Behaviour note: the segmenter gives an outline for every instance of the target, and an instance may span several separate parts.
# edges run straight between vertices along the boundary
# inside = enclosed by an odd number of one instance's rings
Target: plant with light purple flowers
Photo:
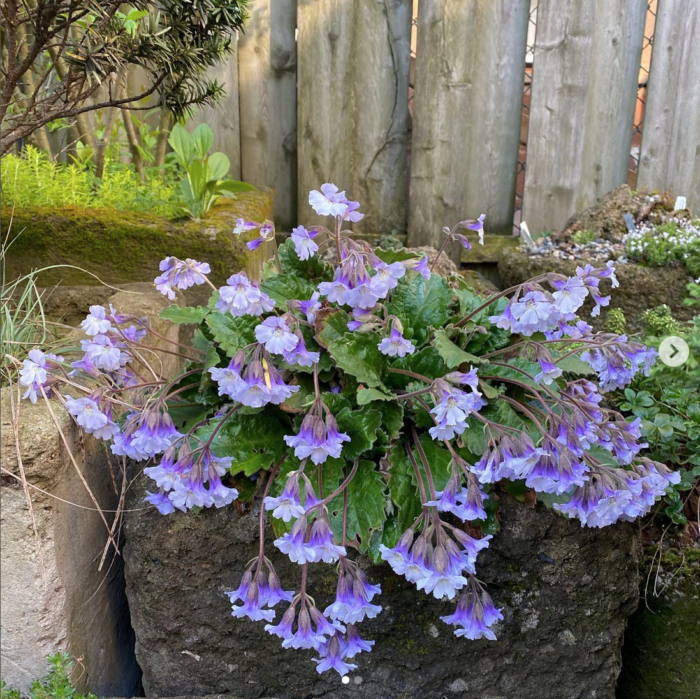
[[[234,500],[255,501],[259,519],[259,554],[231,580],[232,616],[260,623],[288,649],[313,649],[317,671],[348,674],[375,643],[360,636],[359,625],[382,614],[381,588],[370,581],[355,551],[386,563],[419,591],[452,604],[455,611],[440,618],[460,637],[495,639],[500,624],[509,623],[509,610],[497,608],[477,574],[480,555],[498,531],[498,502],[514,489],[532,505],[538,500],[586,526],[599,527],[644,516],[679,476],[643,455],[642,425],[609,408],[603,395],[650,371],[655,352],[624,336],[596,332],[576,315],[590,298],[596,313],[611,300],[603,293],[617,285],[613,266],[578,268],[573,276],[548,273],[487,297],[473,292],[461,277],[433,274],[437,260],[452,242],[470,248],[469,231],[482,239],[485,219],[464,220],[445,232],[442,248],[432,259],[403,250],[383,250],[354,239],[347,227],[362,220],[359,204],[328,182],[310,194],[309,203],[324,223],[310,227],[298,226],[278,249],[272,223],[238,220],[233,233],[261,232],[248,247],[272,250],[260,281],[237,271],[219,288],[210,279],[207,263],[166,257],[154,283],[170,299],[195,284],[207,284],[213,292],[207,306],[166,308],[164,319],[197,325],[191,346],[174,342],[168,351],[182,361],[178,376],[165,378],[144,363],[153,339],[167,341],[144,321],[93,305],[82,326],[87,336],[73,362],[32,350],[20,370],[20,382],[31,400],[53,392],[83,431],[110,442],[111,454],[146,463],[144,473],[152,484],[145,500],[163,515],[230,506]],[[338,576],[334,597],[313,596],[313,566],[333,565]],[[282,584],[272,563],[288,557],[299,579]]]

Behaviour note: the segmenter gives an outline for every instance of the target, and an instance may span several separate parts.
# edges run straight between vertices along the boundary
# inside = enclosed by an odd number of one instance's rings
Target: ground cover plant
[[[21,155],[8,154],[0,160],[0,174],[3,184],[2,200],[4,206],[21,208],[74,206],[81,207],[108,207],[126,211],[143,211],[173,217],[179,214],[174,176],[164,176],[159,168],[149,168],[143,183],[133,167],[107,160],[101,178],[97,178],[90,163],[78,161],[70,163],[56,163],[46,153],[28,145]]]
[[[689,529],[697,515],[697,500],[700,493],[700,363],[700,316],[685,324],[674,319],[667,306],[646,311],[643,318],[646,330],[643,342],[657,349],[664,338],[670,335],[680,336],[688,343],[690,351],[688,360],[680,367],[670,367],[658,362],[647,376],[637,375],[630,386],[614,394],[614,403],[622,412],[640,420],[641,437],[647,442],[649,457],[666,464],[679,474],[679,482],[667,491],[667,495],[659,505],[659,509],[672,523],[689,531],[691,541],[700,539],[700,528],[693,535]],[[700,286],[690,283],[688,305],[700,305]]]
[[[230,596],[233,616],[259,622],[288,649],[314,648],[317,671],[350,672],[356,654],[370,651],[374,642],[360,637],[358,624],[381,613],[381,589],[366,578],[352,551],[386,562],[421,592],[452,603],[441,618],[459,637],[495,639],[502,615],[477,575],[477,557],[498,531],[498,496],[503,488],[533,502],[536,498],[584,526],[601,527],[644,515],[680,476],[642,453],[641,418],[628,421],[606,405],[605,393],[623,388],[654,365],[655,350],[613,333],[596,333],[575,314],[589,296],[595,303],[594,315],[610,302],[603,288],[617,286],[613,265],[579,267],[572,278],[550,272],[486,298],[477,294],[458,277],[447,279],[433,273],[427,258],[404,250],[381,250],[353,240],[345,225],[363,218],[358,205],[331,183],[309,194],[310,206],[331,225],[299,226],[278,250],[270,222],[238,220],[234,234],[258,230],[248,248],[269,247],[271,259],[260,283],[235,272],[220,289],[209,282],[209,263],[166,257],[154,284],[170,299],[193,285],[209,284],[213,291],[206,307],[169,306],[162,315],[173,322],[196,324],[192,347],[174,343],[169,351],[181,355],[184,370],[172,380],[161,378],[148,360],[155,332],[142,319],[121,315],[118,309],[93,306],[82,327],[86,334],[77,357],[58,357],[35,349],[23,363],[20,382],[29,401],[56,396],[84,431],[110,443],[113,454],[143,462],[152,487],[145,498],[164,515],[227,506],[237,499],[261,502],[259,552]],[[336,600],[320,610],[307,586],[308,565],[334,565],[338,575]],[[282,584],[267,553],[272,545],[299,565],[299,580]],[[443,251],[452,239],[470,247],[463,230],[483,233],[483,217],[445,229]],[[276,536],[270,545],[265,539],[268,516]]]
[[[625,250],[631,260],[644,262],[652,266],[660,266],[672,264],[680,264],[686,267],[689,274],[695,279],[700,278],[700,220],[686,217],[672,217],[661,225],[655,225],[650,222],[641,225],[638,230],[628,235],[625,241]]]
[[[71,681],[71,674],[75,664],[68,654],[62,653],[56,653],[49,656],[47,660],[49,671],[44,679],[34,681],[27,695],[29,699],[97,699],[92,693],[85,694],[77,693]],[[0,685],[1,699],[19,699],[23,695],[16,689],[6,687],[4,681]]]

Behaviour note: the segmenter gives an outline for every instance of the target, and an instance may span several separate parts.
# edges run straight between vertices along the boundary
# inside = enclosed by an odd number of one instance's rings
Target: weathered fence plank
[[[202,123],[206,123],[211,127],[215,137],[213,149],[225,153],[231,162],[230,176],[235,179],[241,179],[241,151],[239,121],[239,98],[237,48],[237,39],[233,36],[232,43],[233,51],[226,61],[208,70],[207,74],[210,79],[215,79],[225,88],[226,94],[220,102],[212,106],[198,107],[194,115],[187,126],[190,131]]]
[[[700,40],[700,4],[686,0],[662,0],[658,8],[643,130],[637,186],[658,189],[668,189],[679,195],[687,196],[689,207],[700,210]]]
[[[523,216],[533,232],[561,228],[573,213],[590,205],[610,190],[626,181],[631,140],[647,0],[540,0],[538,9]]]
[[[239,35],[238,56],[238,71],[240,102],[241,178],[257,187],[275,189],[274,218],[278,230],[289,232],[296,223],[297,196],[296,183],[297,174],[296,143],[296,0],[253,0],[250,5],[250,19],[243,34]]]
[[[308,192],[331,180],[361,203],[365,218],[352,229],[361,234],[404,232],[406,223],[406,168],[408,140],[408,80],[410,49],[411,0],[357,0],[351,3],[340,0],[299,0],[297,12],[298,38],[298,222],[306,224],[319,222],[308,205]]]
[[[414,245],[440,245],[443,228],[485,212],[487,230],[511,233],[512,229],[529,5],[529,0],[421,0],[419,7],[415,100],[411,164],[409,242]]]

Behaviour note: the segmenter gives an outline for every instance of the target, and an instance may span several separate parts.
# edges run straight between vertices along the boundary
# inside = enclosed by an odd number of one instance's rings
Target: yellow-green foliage
[[[162,179],[155,170],[143,184],[131,167],[112,163],[106,164],[102,180],[98,180],[89,169],[76,163],[70,164],[55,163],[43,152],[28,145],[22,157],[10,153],[0,160],[0,174],[2,178],[2,204],[16,208],[73,206],[90,207],[108,207],[126,211],[146,211],[169,217],[175,216],[174,187]]]

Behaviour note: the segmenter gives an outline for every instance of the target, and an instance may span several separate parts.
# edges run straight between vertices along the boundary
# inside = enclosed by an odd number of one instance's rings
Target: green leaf
[[[389,445],[392,441],[398,437],[404,425],[404,410],[403,406],[395,402],[378,402],[375,407],[382,415],[382,428],[379,435],[382,444]]]
[[[315,290],[315,286],[312,283],[301,277],[284,274],[278,274],[263,281],[260,285],[261,289],[273,299],[280,308],[286,309],[286,300],[309,300]]]
[[[262,469],[267,469],[284,454],[287,448],[283,438],[287,431],[276,417],[268,411],[248,415],[238,411],[229,417],[212,442],[212,452],[219,457],[233,457],[230,474],[243,473],[249,476]],[[221,419],[212,421],[197,431],[197,435],[200,439],[207,440]]]
[[[205,319],[206,325],[211,331],[220,348],[230,357],[234,356],[238,351],[247,345],[255,342],[255,327],[260,323],[259,318],[248,316],[240,316],[236,317],[215,312],[208,315]]]
[[[217,183],[217,190],[223,192],[234,194],[241,192],[253,191],[257,191],[253,185],[245,182],[227,179]]]
[[[439,328],[449,320],[448,306],[454,296],[445,279],[434,273],[428,280],[419,275],[408,275],[400,280],[392,295],[391,312],[398,316],[404,326],[404,335],[412,340],[417,347],[427,341],[430,333],[429,327]]]
[[[348,315],[342,311],[335,311],[317,319],[317,338],[320,344],[326,347],[340,369],[353,376],[360,382],[366,384],[373,389],[381,386],[386,363],[386,356],[381,353],[378,348],[379,337],[374,333],[365,333],[351,332],[347,329]]]
[[[372,533],[381,529],[385,520],[386,490],[386,484],[381,474],[377,471],[372,461],[360,461],[357,472],[348,486],[347,535],[349,541],[356,540],[360,543],[359,550],[363,553],[369,549]],[[338,532],[338,524],[342,528],[343,495],[336,498],[331,504],[331,517],[334,531]]]
[[[555,360],[557,366],[565,372],[584,376],[593,374],[595,372],[590,365],[585,362],[576,354],[573,354],[561,360]]]
[[[213,145],[214,139],[214,135],[211,129],[207,124],[204,123],[197,126],[194,130],[191,135],[193,145],[193,149],[197,157],[204,159]]]
[[[217,152],[208,157],[208,180],[222,180],[227,176],[230,169],[230,159],[223,153]]]
[[[192,138],[185,128],[180,124],[175,124],[172,129],[168,141],[169,145],[171,146],[181,166],[186,170],[193,157],[194,144]]]
[[[453,369],[459,367],[461,364],[466,363],[480,365],[486,361],[461,349],[448,337],[446,330],[440,329],[435,332],[432,342],[440,355],[445,362],[448,368]]]
[[[396,359],[392,362],[391,367],[410,371],[425,376],[430,379],[434,379],[442,377],[448,373],[449,369],[435,347],[430,346],[405,357]],[[388,385],[394,388],[405,389],[408,384],[415,381],[413,378],[399,374],[389,374],[386,379]]]
[[[182,307],[174,304],[161,311],[160,317],[177,324],[199,324],[209,313],[209,309],[202,307]]]
[[[344,458],[351,460],[370,450],[377,439],[377,434],[382,422],[382,416],[379,411],[371,409],[364,409],[353,411],[345,407],[341,412],[336,415],[339,431],[348,434],[351,441],[343,445],[342,454]]]
[[[366,405],[372,402],[379,401],[392,401],[397,397],[380,389],[362,387],[358,389],[357,396],[357,403],[359,406]]]
[[[395,250],[391,249],[387,250],[380,248],[375,248],[373,251],[375,255],[381,259],[384,263],[391,264],[398,261],[414,260],[418,261],[422,256],[404,249]]]
[[[390,496],[398,511],[397,518],[399,529],[403,532],[411,526],[420,513],[422,508],[413,470],[403,444],[398,444],[391,452],[389,462],[389,472],[390,476],[389,485]]]

